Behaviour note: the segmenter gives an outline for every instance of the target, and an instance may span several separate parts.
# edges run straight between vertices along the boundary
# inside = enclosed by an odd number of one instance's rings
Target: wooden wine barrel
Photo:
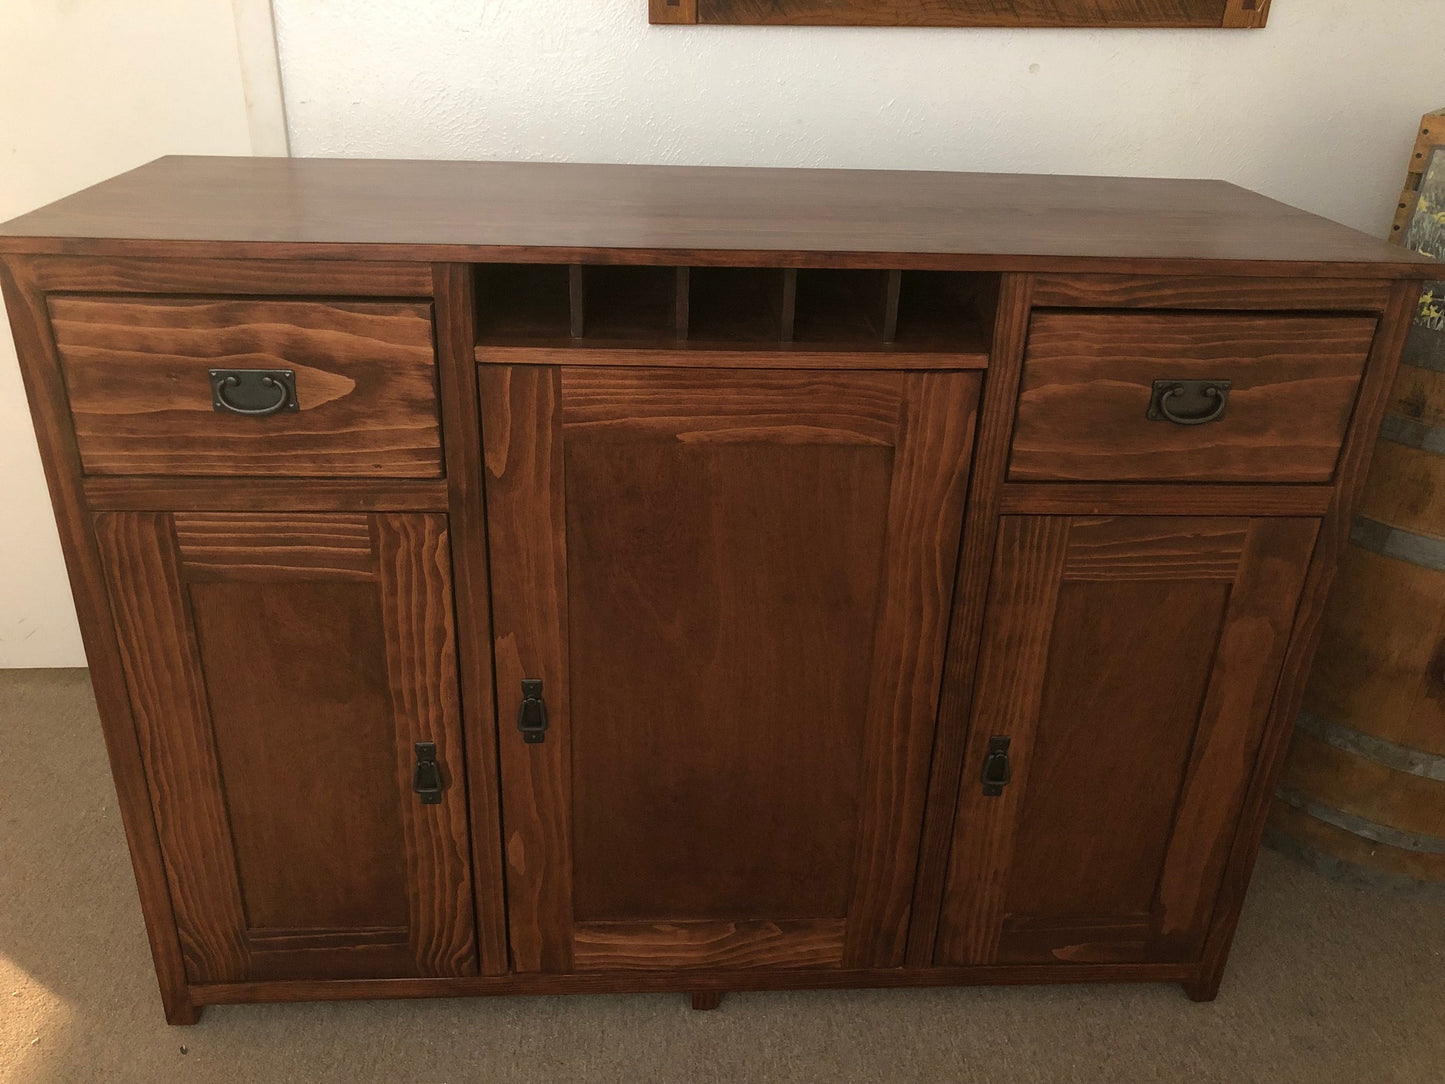
[[[1399,886],[1445,885],[1445,320],[1417,321],[1392,396],[1348,548],[1324,617],[1323,636],[1272,813],[1268,836],[1271,843],[1337,876]]]

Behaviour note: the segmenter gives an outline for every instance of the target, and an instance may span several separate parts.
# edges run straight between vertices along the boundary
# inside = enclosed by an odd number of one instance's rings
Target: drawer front
[[[93,475],[372,476],[420,478],[442,475],[431,305],[426,302],[133,298],[51,296],[49,308],[85,473]],[[250,370],[242,385],[213,389],[213,370]],[[237,413],[228,404],[259,412],[279,402],[281,408],[269,413]],[[281,403],[290,382],[295,400]]]
[[[1332,478],[1376,325],[1374,317],[1041,311],[1031,319],[1008,476],[1011,481],[1157,481],[1326,483]],[[1185,383],[1185,391],[1159,401],[1176,381]],[[1229,383],[1221,398],[1206,390]]]

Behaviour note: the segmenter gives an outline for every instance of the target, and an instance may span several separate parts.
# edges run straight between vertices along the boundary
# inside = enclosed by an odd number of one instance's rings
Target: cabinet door
[[[521,971],[612,968],[898,965],[905,938],[979,382],[976,372],[823,372],[486,366],[481,374],[510,929],[514,962]],[[531,744],[517,730],[523,680],[539,680],[550,728]]]
[[[1005,517],[1000,528],[936,960],[948,964],[1197,960],[1266,719],[1318,526],[1314,520],[1164,517]],[[1004,740],[1012,776],[1003,786],[985,787],[984,776],[992,747],[994,773],[1002,776]]]
[[[189,979],[196,983],[286,978],[446,976],[477,973],[445,516],[434,515],[112,513],[95,522]],[[418,743],[434,743],[440,802],[426,805],[412,784],[429,784],[427,768],[414,780]]]

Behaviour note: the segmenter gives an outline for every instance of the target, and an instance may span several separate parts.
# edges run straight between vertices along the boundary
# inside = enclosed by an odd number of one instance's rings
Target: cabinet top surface
[[[531,258],[555,261],[606,257],[620,262],[750,262],[765,262],[766,255],[861,264],[887,256],[941,257],[949,265],[1016,270],[1064,269],[1075,262],[1096,269],[1193,270],[1217,262],[1245,262],[1257,269],[1299,273],[1301,264],[1365,274],[1425,277],[1440,264],[1335,223],[1222,181],[883,171],[336,159],[166,157],[0,225],[0,251],[152,255],[296,256],[434,260]]]

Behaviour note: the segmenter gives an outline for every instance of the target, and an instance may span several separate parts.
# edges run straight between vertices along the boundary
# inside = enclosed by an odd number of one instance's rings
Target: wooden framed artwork
[[[1265,26],[1271,0],[649,0],[649,21],[654,24],[689,25],[773,25],[969,27],[1258,28]]]
[[[1445,260],[1445,108],[1423,116],[1391,235],[1392,242],[1419,253]],[[1445,281],[1426,284],[1405,354],[1407,363],[1426,369],[1445,372]]]

